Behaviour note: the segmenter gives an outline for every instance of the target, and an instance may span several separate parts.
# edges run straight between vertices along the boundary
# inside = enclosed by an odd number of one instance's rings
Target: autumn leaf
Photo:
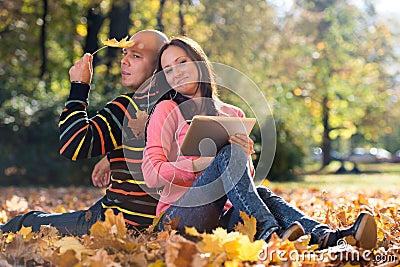
[[[105,210],[105,221],[98,220],[91,228],[90,231],[90,237],[92,238],[90,248],[114,247],[116,249],[122,249],[128,252],[134,248],[135,244],[131,243],[126,240],[127,234],[127,230],[122,212],[114,216],[114,212],[110,209]]]
[[[6,200],[6,205],[7,209],[14,211],[17,211],[22,212],[26,211],[28,207],[28,203],[26,199],[24,198],[19,197],[15,195],[13,195],[11,199],[12,200]]]
[[[136,115],[136,119],[130,119],[128,122],[128,126],[132,131],[135,137],[138,139],[140,138],[143,139],[145,135],[145,126],[148,116],[149,115],[145,112],[147,111],[138,110],[135,115]]]
[[[134,45],[135,42],[131,40],[128,40],[128,36],[125,37],[119,41],[118,42],[115,38],[107,40],[108,41],[102,41],[103,44],[107,46],[121,48],[127,48],[133,45]]]
[[[222,255],[226,255],[226,260],[254,261],[257,261],[260,253],[262,250],[265,243],[263,240],[259,240],[252,242],[247,235],[242,234],[238,232],[232,232],[228,233],[225,229],[220,228],[216,228],[211,234],[204,233],[200,234],[192,228],[186,228],[187,232],[185,233],[190,234],[198,235],[203,238],[198,244],[199,247],[202,253],[208,253],[211,255],[211,259],[220,257]]]
[[[100,249],[92,256],[87,258],[83,261],[82,266],[86,266],[95,267],[99,266],[116,267],[121,267],[121,264],[118,263],[114,261],[114,259],[115,257],[108,255],[108,254],[104,249]]]
[[[109,39],[106,41],[102,41],[102,42],[104,46],[92,53],[92,56],[101,50],[107,47],[123,48],[127,48],[133,46],[135,42],[131,40],[128,40],[128,36],[127,36],[119,41],[114,38],[113,39]]]
[[[32,231],[32,227],[26,227],[22,226],[20,230],[16,233],[22,235],[25,240],[28,241],[34,236],[34,233]]]
[[[94,251],[90,249],[87,248],[83,245],[74,237],[70,236],[66,236],[54,243],[54,246],[59,248],[60,252],[60,254],[63,254],[69,250],[73,250],[76,254],[76,258],[80,261],[82,260],[82,254],[87,255],[93,255]]]
[[[180,267],[189,266],[193,266],[193,262],[195,255],[199,253],[199,249],[195,243],[190,241],[179,235],[175,235],[174,238],[167,241],[165,249],[165,261],[167,266],[182,266]]]
[[[77,252],[76,254],[75,250],[69,249],[70,250],[66,250],[63,254],[60,255],[56,254],[52,255],[52,256],[50,259],[55,266],[64,267],[76,266],[79,262],[78,258],[76,256]]]
[[[166,226],[167,231],[155,232],[151,228],[140,231],[126,229],[123,217],[107,211],[105,221],[98,222],[98,229],[81,238],[71,236],[67,239],[59,234],[55,227],[42,226],[39,233],[32,232],[29,227],[21,228],[20,233],[3,233],[0,237],[0,266],[72,266],[76,267],[91,266],[174,266],[178,264],[196,266],[280,266],[343,266],[350,261],[333,260],[329,255],[339,258],[349,258],[357,252],[361,255],[365,251],[355,246],[350,238],[345,238],[349,249],[343,250],[332,248],[320,251],[317,244],[309,244],[311,235],[305,235],[293,242],[283,241],[274,233],[267,244],[262,241],[251,242],[250,237],[254,231],[254,220],[248,215],[243,220],[243,224],[230,234],[225,229],[219,228],[210,233],[200,233],[194,228],[186,228],[186,234],[195,237],[188,240],[173,229],[178,221],[169,221]],[[327,222],[334,229],[354,223],[360,211],[365,210],[374,213],[378,228],[378,243],[371,255],[393,256],[390,262],[373,262],[373,257],[368,261],[357,263],[366,266],[397,266],[400,262],[400,227],[398,211],[400,204],[398,197],[391,192],[383,191],[362,190],[356,193],[345,190],[322,192],[318,189],[286,189],[278,186],[274,191],[307,214],[322,222]],[[74,210],[85,209],[100,197],[104,195],[104,191],[88,188],[72,187],[59,189],[23,188],[0,188],[3,201],[0,198],[1,216],[2,220],[19,214],[5,203],[20,203],[12,196],[23,195],[28,205],[27,209],[41,210],[52,213],[56,209]],[[263,242],[263,253],[258,261],[246,260],[255,258],[257,254],[258,242]],[[293,255],[310,255],[299,259],[289,259],[289,252]],[[278,257],[277,250],[284,253],[282,257]],[[78,261],[78,251],[80,251],[82,261]],[[71,201],[77,197],[82,201]],[[85,250],[92,251],[88,255]]]
[[[159,259],[157,260],[153,263],[149,264],[148,267],[165,267],[165,263],[161,260]]]
[[[254,240],[254,236],[255,236],[257,230],[256,227],[256,219],[253,217],[248,215],[244,212],[240,211],[240,217],[242,218],[243,222],[243,225],[240,221],[235,227],[234,230],[239,232],[243,234],[248,236],[250,240]]]

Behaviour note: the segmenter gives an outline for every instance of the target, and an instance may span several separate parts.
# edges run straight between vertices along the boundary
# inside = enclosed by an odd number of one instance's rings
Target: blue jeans
[[[279,229],[279,224],[265,203],[263,202],[256,189],[247,167],[247,157],[243,150],[237,145],[227,145],[220,150],[212,162],[194,182],[184,195],[166,210],[158,226],[159,230],[163,230],[164,223],[168,222],[168,218],[181,218],[177,227],[177,231],[184,232],[184,226],[194,227],[199,231],[210,231],[216,227],[227,199],[231,201],[234,207],[254,217],[257,221],[257,231],[256,238],[261,239],[268,239],[271,234]]]
[[[241,148],[235,145],[228,145],[221,149],[214,160],[203,172],[183,196],[166,210],[158,226],[158,230],[163,230],[163,224],[168,221],[168,216],[170,219],[181,217],[177,227],[177,231],[184,232],[184,226],[195,227],[199,231],[210,231],[216,227],[221,226],[225,227],[229,230],[233,230],[233,226],[241,221],[239,211],[243,211],[257,219],[257,239],[268,239],[271,234],[281,228],[285,229],[293,223],[297,221],[302,225],[306,232],[311,234],[311,243],[319,243],[328,232],[332,231],[328,226],[320,223],[312,219],[296,208],[289,204],[266,187],[255,187],[254,183],[246,167],[247,157]],[[234,206],[223,215],[223,208],[228,198]],[[208,199],[211,201],[204,201]]]
[[[39,231],[42,225],[50,225],[56,228],[62,235],[68,235],[81,236],[85,234],[89,234],[89,231],[92,225],[99,220],[104,220],[104,213],[105,209],[101,206],[102,199],[100,199],[92,206],[87,210],[82,210],[66,213],[56,213],[50,214],[39,211],[32,211],[15,217],[5,224],[0,226],[0,230],[4,232],[12,232],[16,233],[22,226],[27,227],[32,227],[32,231],[37,232]]]

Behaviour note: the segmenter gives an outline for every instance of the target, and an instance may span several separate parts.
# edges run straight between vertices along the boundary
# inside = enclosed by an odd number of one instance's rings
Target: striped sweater
[[[150,93],[136,94],[132,93],[121,95],[110,102],[93,117],[89,119],[86,110],[90,87],[86,85],[72,83],[68,100],[59,120],[60,140],[60,154],[72,160],[84,159],[106,154],[110,163],[111,173],[111,181],[102,204],[104,208],[112,208],[116,212],[122,212],[127,223],[140,229],[151,225],[155,216],[158,197],[157,190],[146,187],[141,170],[142,157],[145,144],[143,131],[148,112],[157,100],[160,94],[152,89]]]

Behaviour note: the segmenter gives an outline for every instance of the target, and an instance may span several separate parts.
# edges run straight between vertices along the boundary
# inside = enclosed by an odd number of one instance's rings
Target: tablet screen
[[[204,156],[211,157],[215,156],[222,147],[228,144],[229,136],[239,133],[249,135],[256,121],[255,118],[225,117],[217,116],[194,116],[180,149],[181,155],[188,156]]]

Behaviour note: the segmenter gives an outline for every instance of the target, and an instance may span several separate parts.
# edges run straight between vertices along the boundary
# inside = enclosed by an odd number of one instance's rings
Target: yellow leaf
[[[238,267],[240,266],[238,261],[228,261],[224,262],[224,267]]]
[[[147,267],[162,267],[166,266],[164,262],[162,260],[158,259],[157,261],[148,265]]]
[[[124,238],[126,237],[127,229],[125,225],[125,223],[122,212],[117,214],[118,215],[114,215],[114,213],[112,209],[107,209],[105,212],[105,221],[98,221],[94,224],[93,225],[90,230],[90,235],[96,237],[103,237],[103,236],[108,234],[113,236],[117,238]]]
[[[15,234],[11,232],[4,235],[7,235],[7,237],[5,241],[7,244],[11,243],[14,239],[16,235],[17,234]]]
[[[32,231],[32,227],[26,227],[22,226],[20,230],[16,233],[22,235],[25,240],[28,241],[34,236],[34,233]]]
[[[127,35],[125,38],[121,39],[121,41],[117,41],[115,38],[107,40],[108,41],[103,41],[102,43],[107,46],[121,48],[126,48],[131,46],[134,45],[134,41],[128,40],[127,41],[128,37]]]
[[[242,218],[243,222],[243,224],[239,222],[238,225],[236,225],[234,229],[242,234],[246,235],[248,236],[250,240],[254,240],[254,237],[256,233],[256,219],[253,217],[248,215],[244,212],[240,211],[240,217]]]
[[[263,250],[263,246],[265,242],[261,240],[256,240],[255,242],[251,242],[248,236],[243,235],[239,235],[233,240],[226,242],[223,246],[228,255],[228,258],[231,259],[243,261],[258,261],[260,252]]]
[[[200,234],[195,227],[185,227],[185,231],[187,235],[188,234],[196,237],[200,236]]]
[[[92,248],[96,248],[113,247],[124,250],[129,252],[135,247],[134,243],[127,242],[126,236],[127,230],[122,212],[114,216],[114,212],[110,209],[105,210],[105,221],[98,221],[91,227],[90,231],[90,235],[91,239],[90,246]]]
[[[91,255],[95,252],[94,251],[83,246],[76,238],[71,236],[67,236],[54,243],[54,246],[59,247],[61,255],[62,253],[63,255],[66,251],[71,250],[75,251],[77,258],[80,262],[82,258],[82,254]]]

